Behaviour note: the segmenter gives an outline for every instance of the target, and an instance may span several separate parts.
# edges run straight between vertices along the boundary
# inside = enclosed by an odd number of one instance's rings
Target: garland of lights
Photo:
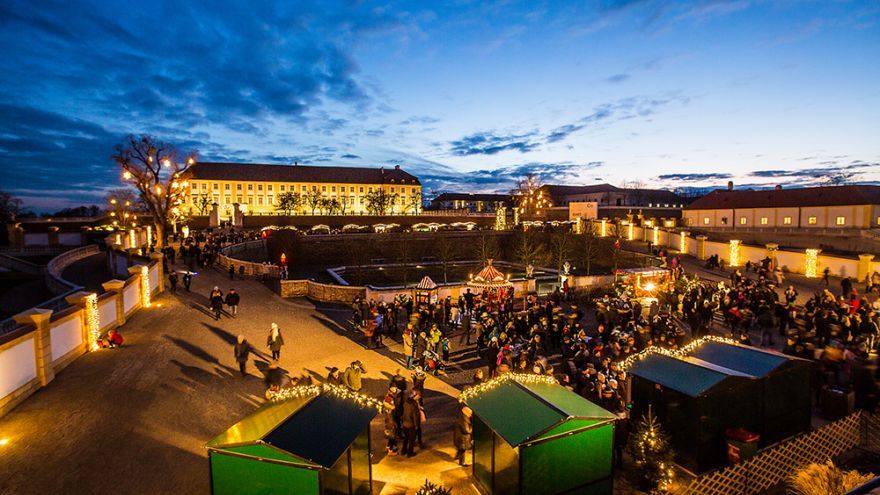
[[[141,302],[143,307],[147,308],[151,306],[151,294],[149,278],[149,267],[143,264],[140,269],[141,281]]]
[[[100,318],[97,299],[97,294],[92,293],[85,297],[85,304],[86,326],[88,338],[88,343],[89,349],[93,351],[99,349],[100,331]]]
[[[459,397],[459,402],[464,403],[473,398],[506,382],[513,380],[520,383],[543,384],[553,385],[559,382],[552,376],[509,372],[498,376],[493,379],[462,391]]]
[[[817,277],[818,269],[818,255],[820,251],[819,249],[806,249],[805,254],[805,276],[808,278],[813,278]]]
[[[283,401],[291,399],[318,395],[323,392],[345,400],[350,400],[362,407],[372,407],[376,409],[381,413],[384,409],[384,403],[377,399],[350,390],[344,387],[325,383],[320,385],[308,385],[292,387],[270,392],[270,400],[277,402]]]
[[[729,240],[729,265],[732,267],[736,267],[740,266],[740,254],[741,240]]]
[[[679,349],[669,349],[653,346],[651,346],[617,363],[620,367],[622,371],[626,371],[633,365],[639,361],[650,355],[658,354],[674,358],[685,357],[702,345],[707,342],[716,342],[730,344],[738,344],[738,342],[728,338],[717,336],[705,336],[693,341]]]

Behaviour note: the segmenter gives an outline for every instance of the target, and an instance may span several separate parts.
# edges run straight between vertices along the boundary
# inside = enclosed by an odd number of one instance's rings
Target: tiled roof
[[[506,194],[459,193],[447,192],[441,194],[431,201],[453,201],[457,200],[470,201],[512,201],[512,195]]]
[[[610,184],[584,185],[577,186],[561,185],[552,185],[548,184],[541,187],[541,189],[546,191],[552,196],[561,196],[579,194],[585,194],[609,192],[618,192],[623,190]]]
[[[226,180],[249,181],[289,182],[350,183],[367,184],[392,183],[419,184],[418,178],[397,167],[391,168],[369,168],[330,166],[288,165],[254,164],[209,162],[198,162],[187,171],[187,178],[201,180]]]
[[[686,209],[691,210],[722,209],[798,207],[809,206],[830,206],[880,204],[880,186],[866,185],[845,185],[802,188],[759,190],[715,190],[690,204]]]

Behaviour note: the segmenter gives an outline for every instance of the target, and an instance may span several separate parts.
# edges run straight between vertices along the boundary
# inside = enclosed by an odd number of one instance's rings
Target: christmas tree
[[[416,495],[451,495],[452,493],[451,489],[446,488],[440,485],[437,485],[426,480],[424,485],[417,491]]]
[[[636,464],[641,470],[648,488],[655,492],[664,492],[670,487],[674,477],[673,452],[669,445],[669,438],[662,430],[650,406],[648,412],[640,420],[630,444],[630,452]]]

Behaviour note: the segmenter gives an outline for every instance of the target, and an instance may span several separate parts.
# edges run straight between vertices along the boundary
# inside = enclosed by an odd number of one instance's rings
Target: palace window
[[[726,217],[722,217],[721,220],[721,224],[723,225],[727,225],[728,223],[728,218]]]
[[[267,190],[269,191],[273,191],[273,185],[269,184],[271,185],[267,185]]]
[[[213,190],[219,190],[219,184],[217,183],[213,183]]]
[[[767,225],[768,223],[768,218],[766,217],[761,217],[760,220],[760,224],[763,225]]]
[[[331,192],[336,192],[336,186],[331,186]]]
[[[236,184],[236,189],[237,191],[241,191],[242,189],[242,184]]]
[[[224,184],[224,190],[229,191],[231,187],[231,185],[229,184]]]
[[[364,187],[360,187],[359,190],[360,193],[364,193]]]
[[[321,190],[322,192],[326,192],[327,190],[327,186],[321,186]]]
[[[704,217],[703,220],[703,224],[705,225],[709,225],[710,221],[710,218],[708,217]]]
[[[236,201],[238,204],[242,204],[242,196],[238,195],[240,196],[236,196]]]
[[[743,216],[744,217],[740,217],[740,225],[746,225],[747,223],[747,218]]]
[[[262,192],[263,188],[262,184],[258,184],[257,186],[257,190]]]
[[[783,219],[783,224],[786,225],[791,225],[792,223],[792,217],[790,216],[785,216]]]
[[[254,190],[253,189],[253,184],[248,184],[247,186],[247,190],[250,191]]]
[[[837,216],[836,219],[836,225],[841,226],[845,225],[846,223],[846,218],[843,216]]]
[[[231,203],[231,196],[228,196],[228,195],[224,197],[224,203],[229,204]]]
[[[808,224],[811,225],[816,225],[817,223],[817,217],[815,216],[812,216],[808,217]]]

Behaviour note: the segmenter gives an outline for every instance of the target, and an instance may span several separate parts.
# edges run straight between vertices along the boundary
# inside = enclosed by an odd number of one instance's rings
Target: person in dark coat
[[[178,281],[178,276],[176,271],[171,271],[168,276],[169,280],[171,294],[175,294],[176,292]]]
[[[472,411],[469,407],[464,406],[460,409],[458,418],[454,426],[453,435],[453,440],[456,450],[456,458],[460,466],[466,466],[465,457],[467,451],[470,450],[472,442],[472,422],[471,424]]]
[[[342,372],[336,367],[331,367],[328,374],[326,381],[329,385],[342,386]]]
[[[383,404],[384,420],[384,433],[387,441],[386,450],[387,455],[394,456],[398,454],[398,420],[396,410],[398,402],[398,397],[402,393],[396,386],[391,386],[385,396]]]
[[[280,357],[280,353],[281,349],[284,344],[284,341],[277,323],[272,323],[269,334],[267,338],[267,346],[271,352],[272,359],[277,361]]]
[[[230,307],[230,312],[233,318],[237,315],[237,312],[240,301],[240,297],[238,293],[234,289],[230,289],[226,296],[225,300],[225,304]]]
[[[223,295],[219,288],[215,286],[211,293],[209,297],[209,301],[210,307],[214,314],[216,320],[219,320],[220,318],[224,301]]]
[[[407,395],[405,399],[401,416],[401,424],[404,439],[403,454],[409,457],[413,457],[415,447],[417,430],[421,428],[422,423],[421,419],[422,413],[419,403],[419,392],[416,390],[411,390]]]
[[[242,377],[246,376],[246,365],[250,351],[250,344],[248,343],[243,335],[238,335],[237,342],[234,347],[234,353],[235,359],[238,363]]]
[[[182,278],[185,289],[189,292],[192,281],[192,272],[188,271],[187,271],[185,272],[184,273],[183,278]]]

